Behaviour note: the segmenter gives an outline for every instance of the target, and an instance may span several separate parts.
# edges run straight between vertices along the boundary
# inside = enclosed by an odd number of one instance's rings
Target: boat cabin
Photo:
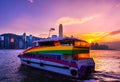
[[[72,60],[77,60],[81,59],[88,58],[90,57],[89,52],[89,43],[85,41],[74,38],[70,38],[66,37],[68,38],[62,38],[52,39],[48,39],[36,41],[32,44],[34,44],[34,46],[40,46],[47,47],[51,46],[49,47],[54,46],[52,47],[57,46],[72,46],[73,48],[71,51],[74,53],[68,54],[62,54],[62,58],[59,59]]]
[[[35,41],[33,42],[33,46],[69,46],[80,47],[84,47],[89,48],[89,43],[83,40],[81,40],[74,38],[60,38],[58,39],[48,39]]]

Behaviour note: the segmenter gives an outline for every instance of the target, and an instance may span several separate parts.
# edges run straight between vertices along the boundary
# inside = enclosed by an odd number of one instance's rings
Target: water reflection
[[[21,76],[24,76],[21,78],[21,82],[77,82],[75,81],[74,81],[69,78],[68,78],[58,75],[45,71],[33,68],[23,65],[21,65],[19,69],[19,72]]]
[[[110,50],[112,51],[108,50],[97,50],[95,51],[91,51],[91,56],[93,57],[96,64],[96,68],[95,66],[96,70],[95,68],[96,71],[108,72],[118,74],[120,74],[120,69],[119,71],[120,67],[119,69],[120,63],[120,59],[119,61],[120,55],[120,51],[114,51]]]

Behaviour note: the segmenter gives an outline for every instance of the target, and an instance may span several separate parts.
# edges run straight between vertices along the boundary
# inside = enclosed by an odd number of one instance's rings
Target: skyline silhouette
[[[55,28],[56,30],[52,32],[52,35],[54,35],[58,34],[58,26],[59,24],[63,24],[64,30],[64,35],[67,36],[71,36],[71,35],[80,39],[82,39],[88,41],[89,43],[94,42],[98,42],[107,43],[113,47],[120,48],[118,45],[120,44],[120,34],[120,25],[119,20],[120,22],[120,15],[119,17],[120,11],[120,1],[118,0],[71,0],[11,0],[13,1],[7,0],[0,0],[0,32],[1,34],[6,33],[14,33],[19,35],[25,32],[26,33],[29,35],[31,34],[35,36],[44,38],[48,36],[49,28]]]

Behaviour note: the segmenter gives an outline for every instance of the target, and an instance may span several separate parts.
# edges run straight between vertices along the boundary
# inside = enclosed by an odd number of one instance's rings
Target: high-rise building
[[[18,35],[10,33],[4,33],[6,34],[1,34],[0,37],[0,49],[24,49],[32,46],[32,42],[35,40],[39,40],[42,38],[35,37],[31,35],[29,36],[25,35],[27,34],[25,33],[22,35]]]
[[[32,35],[29,35],[28,38],[28,46],[32,46],[32,40],[33,42]]]
[[[59,26],[59,37],[63,37],[63,27],[61,23]]]

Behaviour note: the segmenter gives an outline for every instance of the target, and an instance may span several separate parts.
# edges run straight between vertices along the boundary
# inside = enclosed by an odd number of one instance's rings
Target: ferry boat
[[[90,57],[89,50],[89,43],[87,42],[86,41],[71,37],[62,37],[60,38],[55,38],[40,40],[34,42],[34,43],[36,46],[30,48],[24,51],[20,54],[17,56],[21,59],[21,63],[26,65],[29,66],[36,68],[41,69],[63,75],[72,77],[73,78],[77,78],[77,79],[85,77],[88,74],[94,72],[95,66],[95,64],[93,58]]]

